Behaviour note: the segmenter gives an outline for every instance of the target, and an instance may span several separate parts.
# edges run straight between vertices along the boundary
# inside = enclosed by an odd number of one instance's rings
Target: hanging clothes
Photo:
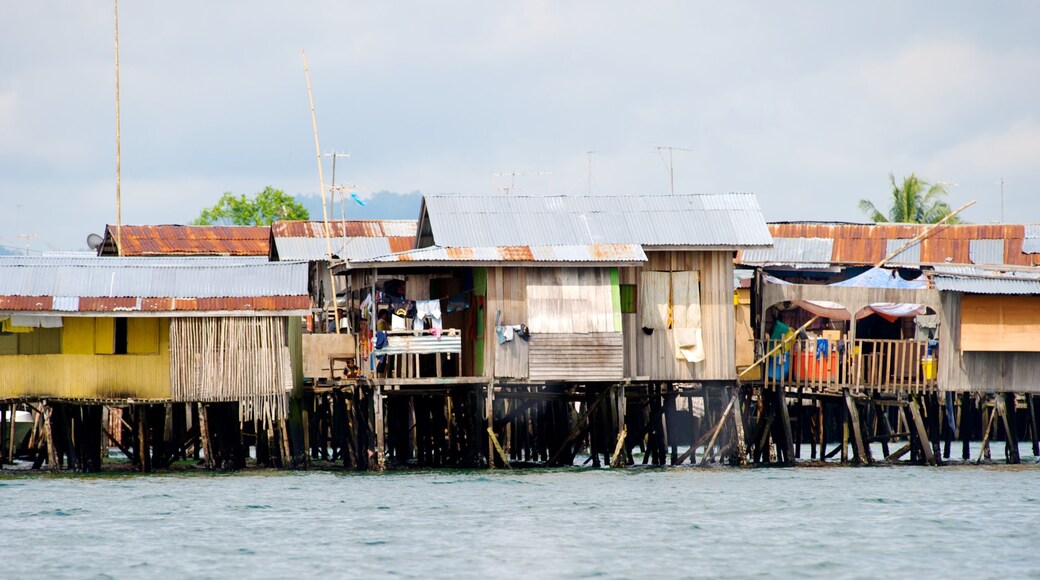
[[[432,328],[442,329],[442,320],[441,309],[439,300],[420,300],[415,302],[416,314],[415,318],[416,322],[415,328],[425,328],[423,321],[429,317]]]

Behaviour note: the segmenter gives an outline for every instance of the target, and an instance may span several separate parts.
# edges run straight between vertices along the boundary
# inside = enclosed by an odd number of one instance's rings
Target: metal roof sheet
[[[444,247],[478,247],[616,244],[639,244],[647,246],[702,246],[706,247],[767,246],[773,243],[754,194],[731,193],[712,195],[630,196],[455,196],[441,195],[425,196],[426,215],[432,228],[435,244]]]
[[[1018,277],[971,277],[936,275],[932,277],[934,286],[941,291],[951,291],[976,294],[1003,294],[1007,295],[1022,294],[1040,294],[1040,279],[1029,279]]]
[[[292,296],[307,295],[308,273],[306,264],[301,262],[267,262],[251,264],[226,264],[212,263],[204,265],[164,264],[111,264],[113,259],[85,260],[79,263],[39,264],[19,265],[16,260],[2,259],[0,263],[0,296],[128,297],[157,297],[180,298]]]
[[[864,224],[799,222],[769,224],[769,230],[775,238],[819,237],[834,239],[834,247],[830,263],[863,265],[874,264],[887,256],[888,241],[895,239],[911,239],[922,233],[929,226],[925,224]],[[1006,254],[1002,259],[1011,265],[1028,266],[1034,265],[1031,256],[1023,251],[1027,226],[1011,224],[957,224],[939,226],[920,242],[920,262],[931,264],[949,262],[964,264],[970,263],[970,240],[1002,240],[1006,242]]]
[[[333,254],[341,259],[356,260],[385,255],[395,252],[394,247],[401,248],[397,251],[410,249],[414,243],[414,238],[358,237],[340,237],[330,239]],[[273,239],[279,260],[325,261],[328,257],[328,246],[325,238],[301,237],[283,237]],[[392,244],[396,240],[405,240],[400,244]]]
[[[107,225],[99,255],[121,255],[115,241],[118,237],[123,256],[215,255],[248,256],[266,256],[269,252],[270,228],[266,226],[205,226],[183,225],[122,225],[118,236],[115,226]]]
[[[601,244],[595,245],[476,247],[472,248],[445,248],[434,246],[396,254],[376,257],[355,263],[375,264],[424,262],[511,263],[535,262],[614,263],[646,262],[647,256],[638,244]]]
[[[352,238],[369,237],[409,237],[415,239],[417,226],[416,220],[329,220],[329,236],[336,238],[348,237]],[[301,237],[320,238],[326,237],[324,221],[318,220],[308,221],[278,221],[271,225],[271,233],[275,239],[282,238],[297,238]]]
[[[789,265],[795,268],[824,268],[829,266],[833,248],[834,240],[825,238],[774,238],[772,248],[757,248],[744,250],[739,262],[743,264],[768,265]]]
[[[971,263],[978,264],[1004,264],[1004,240],[970,240],[969,245],[969,256]]]
[[[893,256],[894,253],[912,240],[914,238],[894,238],[886,240],[885,257],[892,256],[889,261],[890,263],[919,264],[921,260],[921,246],[919,242],[912,244]]]
[[[1025,225],[1025,236],[1023,241],[1022,252],[1025,254],[1040,254],[1040,224]]]
[[[76,266],[135,267],[159,268],[164,267],[198,267],[244,265],[256,265],[269,263],[268,256],[220,256],[120,257],[78,253],[73,253],[55,255],[47,254],[40,256],[0,256],[0,266],[43,266],[52,267],[68,265]]]

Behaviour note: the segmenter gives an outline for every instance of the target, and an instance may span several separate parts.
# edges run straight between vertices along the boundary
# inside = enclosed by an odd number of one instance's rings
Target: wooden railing
[[[810,340],[790,340],[784,350],[770,357],[764,364],[763,379],[767,386],[774,385],[822,391],[839,391],[844,388],[867,389],[882,391],[922,392],[934,389],[936,385],[937,357],[927,355],[927,343],[922,341],[866,339],[856,340],[850,350],[846,344],[835,341]],[[761,341],[760,352],[769,352],[779,341]]]

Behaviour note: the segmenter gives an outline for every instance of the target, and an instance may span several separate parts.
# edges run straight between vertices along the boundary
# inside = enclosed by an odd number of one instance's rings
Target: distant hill
[[[329,219],[340,219],[342,214],[341,207],[345,209],[345,216],[347,220],[360,219],[418,219],[422,196],[420,192],[414,192],[402,194],[386,191],[382,191],[372,195],[367,199],[363,199],[366,205],[362,206],[348,196],[345,201],[345,205],[341,205],[338,196],[335,207],[329,207]],[[298,195],[294,198],[309,211],[311,220],[322,220],[322,199],[316,195]]]

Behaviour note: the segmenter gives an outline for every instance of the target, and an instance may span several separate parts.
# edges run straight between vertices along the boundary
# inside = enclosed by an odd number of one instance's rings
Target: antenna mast
[[[668,160],[667,164],[670,181],[670,190],[672,195],[674,195],[674,171],[673,152],[677,150],[679,151],[692,152],[692,149],[678,147],[666,146],[657,146],[656,149],[660,155],[661,150],[668,150]]]
[[[115,54],[115,81],[116,97],[115,101],[116,109],[116,216],[116,242],[118,254],[121,257],[123,253],[123,248],[121,244],[121,165],[120,142],[120,90],[119,69],[118,16],[118,0],[114,0],[115,24],[115,34],[114,38]]]
[[[330,267],[333,257],[330,235],[331,235],[328,217],[328,212],[323,174],[323,169],[315,110],[307,60],[303,47],[301,47],[301,53],[305,73],[315,142],[315,146],[323,214],[323,220],[327,249],[327,257]],[[332,293],[332,302],[336,334],[340,334],[340,325],[337,292],[336,288],[335,277],[330,271],[329,276]]]
[[[588,159],[588,193],[591,197],[592,193],[592,156],[597,152],[594,150],[587,151]]]
[[[510,186],[502,188],[507,195],[511,193],[515,190],[515,176],[543,176],[552,175],[552,172],[493,172],[491,176],[500,177],[510,177]]]

